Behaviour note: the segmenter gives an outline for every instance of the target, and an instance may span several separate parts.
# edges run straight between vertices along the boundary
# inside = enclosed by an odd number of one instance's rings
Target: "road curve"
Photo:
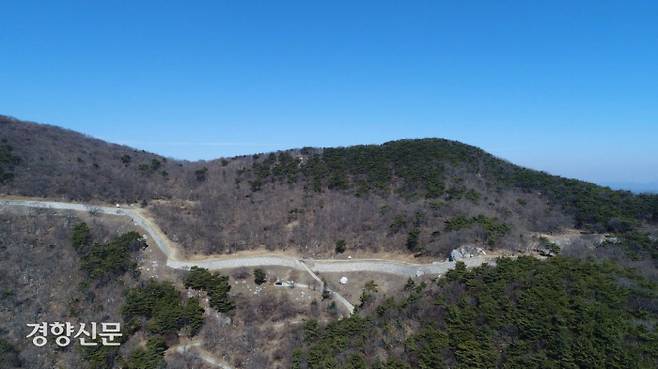
[[[232,257],[218,257],[196,258],[192,260],[182,258],[176,247],[161,230],[156,223],[147,217],[141,209],[127,206],[119,207],[99,206],[87,204],[38,200],[12,199],[0,199],[0,207],[23,207],[45,209],[67,210],[129,217],[133,223],[143,229],[157,246],[167,256],[167,266],[177,269],[188,269],[194,266],[201,267],[211,270],[218,270],[242,267],[256,267],[277,266],[300,270],[308,273],[325,288],[324,282],[315,273],[376,272],[394,274],[405,277],[415,277],[428,274],[433,275],[442,274],[455,267],[455,263],[446,261],[427,264],[415,264],[401,261],[380,259],[361,259],[339,260],[315,259],[298,259],[290,256],[273,254],[260,256]],[[471,258],[464,261],[468,267],[474,267],[486,262],[495,262],[493,257],[480,256]],[[351,314],[354,310],[354,306],[336,292],[330,291],[334,294],[337,300],[343,304]]]
[[[0,199],[0,207],[22,207],[44,209],[66,210],[129,217],[135,225],[143,229],[155,244],[167,257],[166,266],[177,269],[189,269],[194,266],[215,270],[229,269],[241,267],[259,267],[274,266],[285,267],[306,272],[333,295],[335,300],[342,305],[350,314],[354,312],[355,307],[347,300],[337,292],[329,290],[323,281],[316,273],[332,273],[373,272],[394,274],[406,277],[415,277],[428,274],[433,275],[442,274],[455,267],[455,262],[437,262],[429,264],[417,264],[394,260],[376,259],[361,259],[339,260],[317,259],[299,259],[284,255],[273,255],[238,257],[216,257],[196,258],[192,260],[182,258],[176,247],[162,231],[155,222],[148,218],[141,209],[124,206],[114,207],[75,203],[40,200],[10,199]],[[202,359],[208,363],[222,369],[231,369],[228,365],[200,347],[200,342],[194,342],[184,345],[180,345],[172,349],[179,352],[194,351]],[[494,263],[494,257],[475,257],[464,261],[468,267],[478,266],[485,262]]]
[[[417,264],[394,260],[378,259],[353,259],[345,260],[323,259],[298,259],[290,256],[273,254],[260,256],[232,257],[212,257],[190,260],[181,258],[177,249],[154,222],[144,215],[141,209],[128,207],[112,207],[63,202],[32,200],[0,199],[0,206],[13,206],[48,209],[68,210],[86,212],[92,212],[118,216],[127,216],[138,226],[143,229],[167,257],[167,265],[172,268],[179,269],[188,269],[193,266],[203,267],[212,270],[228,269],[242,267],[278,266],[305,271],[310,270],[315,273],[374,272],[394,274],[411,277],[427,274],[442,274],[455,267],[455,262],[444,261],[427,264]],[[481,256],[464,260],[467,266],[477,266],[495,259],[491,257]]]

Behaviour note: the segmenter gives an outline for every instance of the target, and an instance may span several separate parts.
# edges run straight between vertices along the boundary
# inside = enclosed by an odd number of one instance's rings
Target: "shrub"
[[[134,262],[131,254],[147,246],[144,241],[138,233],[134,232],[129,232],[113,239],[107,244],[94,243],[86,247],[81,249],[80,255],[81,259],[81,269],[87,273],[93,279],[99,279],[103,281],[126,272],[136,270],[136,263]]]
[[[395,234],[399,232],[403,229],[406,228],[408,223],[406,218],[405,217],[401,215],[397,215],[392,222],[389,227],[390,233]]]
[[[651,236],[649,233],[637,231],[633,231],[615,235],[616,242],[609,240],[604,241],[601,246],[606,247],[614,247],[619,248],[625,252],[632,260],[640,260],[644,258],[652,259],[654,265],[658,265],[658,240],[655,236]]]
[[[120,159],[123,164],[127,167],[131,162],[132,158],[130,155],[126,154],[123,154]]]
[[[163,337],[159,336],[155,336],[148,339],[145,349],[139,348],[132,353],[126,361],[125,366],[126,369],[161,369],[165,367],[164,354],[167,349],[167,346]]]
[[[260,285],[266,282],[266,274],[264,270],[259,268],[258,268],[254,270],[254,282],[258,285]]]
[[[112,367],[119,352],[119,348],[116,346],[104,346],[100,345],[94,346],[87,346],[81,347],[81,355],[87,364],[85,368],[92,369],[104,369]]]
[[[170,282],[159,282],[151,280],[143,286],[130,289],[126,296],[126,301],[122,309],[125,321],[129,321],[133,318],[142,318],[146,320],[146,328],[148,332],[159,334],[168,334],[175,333],[185,327],[189,326],[193,333],[197,332],[203,321],[203,310],[196,299],[191,299],[186,302],[182,301],[180,294]]]
[[[408,250],[412,252],[416,252],[419,251],[419,243],[418,239],[420,234],[420,229],[418,228],[413,228],[408,234],[406,242],[406,246]]]
[[[210,273],[207,269],[194,266],[187,275],[184,282],[185,287],[200,290],[206,291],[208,295],[211,307],[220,312],[227,313],[233,310],[235,306],[229,294],[231,287],[229,281],[229,277],[216,273]]]
[[[4,339],[0,337],[0,367],[8,367],[6,368],[15,367],[21,367],[21,362],[18,350],[14,346]]]
[[[445,221],[446,226],[445,227],[446,231],[455,231],[472,227],[477,225],[481,226],[485,233],[485,237],[484,241],[489,245],[493,245],[511,230],[510,226],[504,223],[500,223],[496,218],[490,218],[483,215],[479,215],[474,217],[456,216]]]
[[[365,285],[362,291],[362,293],[360,297],[360,307],[362,307],[373,300],[374,299],[374,295],[378,292],[378,287],[376,283],[372,280],[369,280]]]
[[[13,147],[7,144],[3,142],[0,146],[0,185],[9,182],[14,176],[14,172],[13,174],[14,167],[20,163],[20,157],[13,155]]]
[[[72,240],[72,245],[76,251],[80,252],[86,247],[90,244],[91,240],[90,229],[86,223],[80,223],[73,227]]]
[[[136,272],[136,263],[133,261],[132,254],[137,251],[146,247],[145,242],[137,232],[129,232],[114,238],[109,242],[104,244],[93,242],[90,230],[86,223],[78,223],[73,229],[71,240],[73,246],[80,258],[81,264],[81,268],[90,278],[102,281],[106,281],[110,278],[118,276],[129,271]]]
[[[207,177],[208,169],[207,167],[203,167],[203,168],[197,170],[196,169],[194,173],[197,181],[200,182],[206,181]]]
[[[346,241],[341,239],[342,240],[337,240],[335,244],[335,252],[338,254],[344,253],[346,250]]]

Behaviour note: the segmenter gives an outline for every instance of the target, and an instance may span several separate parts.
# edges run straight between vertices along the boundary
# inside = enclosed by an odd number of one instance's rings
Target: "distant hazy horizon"
[[[599,183],[602,185],[607,186],[613,189],[631,191],[637,193],[658,193],[658,182],[649,183],[620,182],[616,183]]]

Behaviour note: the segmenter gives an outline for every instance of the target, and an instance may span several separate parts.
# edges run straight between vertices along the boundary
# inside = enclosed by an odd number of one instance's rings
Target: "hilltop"
[[[37,197],[102,205],[118,203],[145,212],[188,254],[228,253],[265,247],[277,253],[336,258],[377,256],[404,261],[432,262],[447,257],[457,246],[470,245],[493,251],[509,250],[538,255],[499,259],[468,270],[462,262],[444,274],[410,273],[402,276],[362,269],[338,273],[323,269],[319,277],[328,287],[314,290],[312,277],[281,267],[178,271],[168,268],[161,253],[140,236],[144,231],[122,217],[105,217],[101,211],[77,212],[51,209],[0,207],[0,293],[0,315],[13,316],[0,331],[0,359],[8,367],[39,368],[53,364],[89,368],[206,368],[202,355],[242,368],[464,368],[625,367],[652,368],[658,356],[656,344],[658,257],[656,196],[632,194],[520,167],[464,143],[435,138],[393,141],[382,144],[332,148],[304,148],[198,162],[182,161],[107,142],[53,126],[0,118],[0,195]],[[37,354],[21,329],[35,316],[44,321],[112,319],[123,323],[125,339],[120,350],[59,350],[52,346]],[[354,306],[354,315],[342,315],[337,296]],[[67,290],[51,301],[38,291],[62,289]],[[279,281],[295,281],[296,288],[276,287]]]
[[[305,148],[196,162],[182,161],[110,143],[57,127],[0,117],[0,193],[67,200],[138,204],[148,209],[168,235],[191,253],[225,253],[262,247],[318,256],[343,251],[347,253],[390,251],[444,257],[457,245],[473,244],[492,249],[525,250],[532,235],[574,228],[589,232],[626,233],[653,229],[658,219],[658,196],[620,191],[517,166],[470,145],[437,138],[392,141],[383,144],[330,148]],[[644,243],[638,242],[624,247],[641,254],[656,252]]]

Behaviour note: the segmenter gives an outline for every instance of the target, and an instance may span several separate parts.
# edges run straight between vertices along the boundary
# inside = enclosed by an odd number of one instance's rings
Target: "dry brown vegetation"
[[[511,231],[490,247],[519,248],[522,242],[521,236],[529,231],[549,231],[574,223],[572,218],[540,196],[512,188],[496,188],[479,175],[459,166],[444,168],[445,192],[440,197],[410,196],[405,186],[384,191],[374,189],[364,193],[340,188],[314,190],[296,168],[318,151],[310,149],[288,151],[282,158],[294,158],[285,170],[295,174],[295,178],[280,177],[282,169],[273,168],[271,178],[261,173],[270,155],[247,156],[203,162],[180,161],[108,143],[55,127],[0,118],[0,137],[11,146],[21,163],[12,169],[13,179],[0,187],[0,193],[84,201],[135,203],[146,205],[166,233],[191,253],[226,253],[262,247],[280,250],[290,249],[309,256],[327,256],[333,254],[337,239],[346,240],[347,250],[390,251],[408,251],[410,234],[415,234],[418,247],[410,251],[443,257],[458,243],[486,243],[482,228],[476,227],[446,232],[445,222],[454,217],[483,215],[511,226]]]
[[[320,293],[298,288],[293,291],[288,289],[277,289],[269,286],[255,293],[243,291],[235,294],[236,310],[230,317],[217,314],[208,316],[200,335],[204,340],[206,349],[218,357],[226,357],[234,367],[248,369],[273,368],[289,368],[290,354],[295,346],[295,341],[291,339],[307,319],[317,319],[324,321],[335,318],[331,307],[331,301],[321,299]],[[306,298],[300,298],[301,293],[305,294]],[[256,289],[251,280],[252,290]]]
[[[45,322],[121,322],[119,310],[122,304],[123,279],[111,283],[95,284],[85,288],[89,281],[80,269],[80,259],[71,245],[71,230],[80,220],[77,214],[56,213],[46,210],[18,210],[1,208],[0,213],[0,307],[0,337],[14,346],[19,352],[20,368],[39,369],[52,367],[55,363],[63,367],[85,367],[76,343],[72,342],[67,349],[61,350],[52,342],[41,348],[33,346],[30,340],[25,338],[28,333],[26,324]],[[107,240],[118,231],[129,228],[127,224],[110,219],[108,224],[102,219],[84,219],[92,225],[94,239]]]
[[[0,319],[3,323],[0,327],[0,339],[10,344],[17,353],[17,363],[21,368],[38,369],[54,366],[88,368],[90,363],[84,359],[77,344],[73,343],[65,350],[58,350],[53,343],[41,348],[34,347],[27,338],[26,324],[44,321],[99,322],[122,321],[121,307],[125,302],[124,289],[139,285],[140,281],[126,275],[109,282],[90,282],[80,267],[80,258],[72,246],[71,237],[74,227],[82,221],[88,223],[94,240],[105,242],[119,234],[133,230],[131,223],[116,217],[94,216],[74,212],[20,208],[1,208],[0,214]],[[213,355],[241,368],[288,368],[292,343],[289,338],[304,320],[312,318],[324,321],[334,317],[329,301],[321,301],[320,291],[298,288],[293,290],[273,287],[272,282],[278,278],[311,284],[307,274],[280,268],[266,269],[268,282],[260,287],[253,284],[253,270],[242,268],[227,272],[233,287],[231,295],[237,307],[231,314],[218,314],[204,300],[205,322],[201,332],[194,338],[207,341],[203,348]],[[167,355],[167,368],[210,368],[194,352],[187,354],[171,352]],[[144,267],[152,268],[152,261],[157,260],[157,251],[150,248],[136,258],[143,266],[141,280],[152,277]],[[147,338],[140,331],[121,346],[120,356],[126,357]],[[157,277],[172,280],[179,289],[183,289],[181,279],[186,273],[169,271]],[[10,362],[4,362],[0,367],[15,368]]]
[[[266,248],[317,257],[333,256],[337,240],[345,240],[344,256],[384,252],[443,257],[460,244],[477,244],[484,247],[523,250],[533,244],[535,232],[549,233],[566,227],[619,233],[605,242],[586,242],[582,236],[561,250],[567,256],[613,259],[655,280],[657,253],[654,224],[658,216],[655,197],[631,195],[515,167],[467,145],[443,140],[417,140],[392,142],[394,156],[385,145],[337,149],[305,149],[201,162],[180,161],[104,142],[63,129],[0,117],[0,194],[102,203],[140,203],[153,215],[165,233],[189,253],[214,254]],[[0,319],[7,323],[0,327],[0,344],[15,347],[22,368],[86,367],[76,349],[57,351],[51,346],[38,350],[25,342],[25,323],[56,320],[119,321],[124,288],[140,283],[127,275],[91,286],[80,267],[80,257],[71,246],[71,230],[82,219],[90,225],[94,239],[104,243],[120,232],[132,230],[130,224],[118,219],[44,210],[2,209],[0,216]],[[205,341],[203,349],[239,368],[287,368],[300,355],[299,347],[322,348],[302,336],[302,329],[315,332],[340,315],[330,299],[323,300],[320,291],[275,289],[270,283],[255,286],[252,269],[229,271],[234,311],[220,315],[205,302],[205,324],[197,337]],[[349,287],[336,285],[337,275],[327,275],[330,286],[342,292],[355,303],[365,300],[355,317],[328,326],[350,328],[331,339],[350,335],[351,325],[396,304],[386,297],[397,296],[405,281],[362,275],[352,276]],[[390,331],[381,339],[368,341],[363,353],[369,361],[390,347],[392,357],[405,357],[397,339],[418,333],[416,322],[404,330]],[[142,262],[142,279],[155,276],[173,281],[180,290],[183,272],[164,271],[162,256],[149,248],[135,259]],[[414,287],[407,286],[407,297],[422,302],[406,305],[388,317],[393,321],[404,314],[434,318],[444,313]],[[166,361],[169,368],[201,368],[205,365],[194,355],[168,352]],[[310,283],[293,271],[267,270],[267,280],[282,279]],[[145,332],[139,331],[121,348],[123,357],[145,341]],[[438,290],[433,281],[427,280],[423,286]],[[444,296],[449,303],[455,294],[448,290]],[[376,289],[369,283],[371,277],[380,281]]]

